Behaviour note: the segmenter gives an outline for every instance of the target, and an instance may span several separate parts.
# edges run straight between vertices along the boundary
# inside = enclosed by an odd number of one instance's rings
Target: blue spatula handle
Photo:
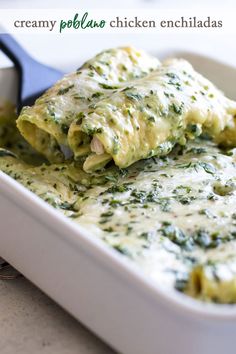
[[[32,60],[32,59],[28,54],[18,43],[13,37],[8,34],[0,34],[0,48],[15,65],[17,67],[21,70],[26,65],[27,61]]]
[[[63,76],[63,73],[59,71],[47,66],[40,63],[32,58],[17,42],[11,35],[7,34],[0,34],[0,49],[7,55],[10,60],[14,63],[19,75],[18,105],[18,112],[25,105],[29,105],[33,104],[35,100],[58,80]]]

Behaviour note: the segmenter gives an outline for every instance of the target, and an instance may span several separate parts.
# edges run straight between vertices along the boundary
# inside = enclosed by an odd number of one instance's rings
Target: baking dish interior
[[[41,223],[45,222],[50,223],[50,219],[55,219],[57,226],[57,232],[60,225],[63,232],[58,233],[58,237],[65,237],[77,247],[81,247],[81,241],[85,248],[89,247],[93,256],[99,258],[104,264],[117,270],[118,265],[121,276],[126,276],[130,282],[142,287],[143,291],[147,292],[153,297],[157,297],[162,301],[166,301],[171,306],[177,306],[180,310],[184,310],[202,316],[235,318],[236,314],[236,309],[235,305],[226,305],[206,304],[188,297],[174,290],[167,293],[158,285],[145,278],[141,270],[138,270],[130,261],[111,249],[102,242],[91,235],[81,227],[68,220],[62,215],[16,182],[2,173],[0,173],[1,188],[3,193],[9,193],[10,198],[17,198],[18,207],[27,207],[31,204],[31,212],[41,218]],[[225,64],[203,56],[187,52],[166,51],[156,56],[162,59],[168,57],[181,57],[190,61],[197,70],[211,80],[231,98],[235,100],[235,94],[234,90],[236,78],[236,69]],[[5,98],[15,102],[17,94],[17,74],[14,68],[4,68],[0,70],[0,98]]]

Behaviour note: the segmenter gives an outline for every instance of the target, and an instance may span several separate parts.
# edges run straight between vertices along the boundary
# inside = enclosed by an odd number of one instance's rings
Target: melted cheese
[[[235,146],[236,103],[228,99],[210,82],[194,71],[190,64],[182,60],[171,60],[160,64],[157,59],[131,48],[120,48],[104,52],[89,61],[75,73],[68,75],[38,99],[35,105],[24,109],[16,122],[20,132],[33,147],[54,163],[49,166],[28,144],[19,134],[16,128],[13,107],[8,105],[0,113],[0,169],[79,224],[132,261],[151,279],[167,289],[174,288],[198,299],[223,303],[236,303],[236,150],[223,151],[216,144]],[[107,164],[113,159],[116,165]],[[200,134],[203,140],[195,140]]]
[[[234,146],[236,130],[235,125],[236,103],[226,97],[208,80],[195,71],[187,61],[180,59],[172,59],[161,63],[156,59],[144,53],[131,48],[118,48],[101,53],[86,63],[76,72],[66,76],[38,99],[33,107],[27,107],[23,109],[17,121],[17,125],[21,133],[32,146],[53,162],[60,162],[69,157],[73,156],[75,160],[82,159],[84,163],[83,167],[86,172],[92,172],[100,169],[113,160],[118,167],[122,168],[127,167],[143,158],[166,155],[172,150],[176,143],[183,145],[190,139],[194,139],[203,132],[214,138],[219,144]]]
[[[236,274],[235,269],[236,255],[236,212],[235,208],[236,194],[236,166],[234,152],[226,154],[210,142],[201,141],[189,144],[185,148],[179,146],[167,157],[144,160],[125,170],[112,167],[102,172],[91,175],[86,174],[79,165],[73,162],[56,165],[35,167],[27,165],[10,156],[0,157],[0,168],[5,172],[22,183],[28,188],[98,237],[133,261],[154,281],[167,288],[173,287],[195,297],[206,301],[229,302],[236,302]]]
[[[125,82],[143,77],[156,68],[159,64],[158,59],[138,50],[127,47],[104,51],[87,62],[75,72],[66,76],[56,84],[37,100],[33,107],[25,107],[22,111],[17,121],[17,125],[21,133],[30,144],[52,162],[59,162],[64,160],[64,147],[71,148],[76,156],[80,143],[79,139],[74,142],[73,139],[68,142],[68,131],[72,122],[75,122],[75,127],[85,113],[90,111],[91,107],[102,98],[108,96],[116,89],[124,86]],[[83,142],[89,141],[89,137],[83,137]]]
[[[235,145],[235,128],[230,137],[231,127],[234,122],[236,111],[236,102],[229,100],[210,82],[195,71],[189,63],[184,60],[173,59],[165,62],[147,76],[114,93],[110,96],[95,103],[94,108],[82,119],[81,123],[77,128],[81,134],[81,144],[82,140],[82,134],[93,134],[102,144],[106,153],[110,155],[117,166],[124,168],[143,158],[166,155],[173,147],[177,143],[184,145],[188,139],[192,139],[204,132],[225,144]],[[95,169],[91,164],[90,168],[84,167],[87,173]],[[71,133],[74,128],[73,123],[70,129]]]

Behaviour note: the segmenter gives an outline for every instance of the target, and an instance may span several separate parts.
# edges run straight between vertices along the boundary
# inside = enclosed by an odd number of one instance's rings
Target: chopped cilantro
[[[71,85],[64,88],[59,89],[57,93],[57,95],[61,95],[65,94],[71,89],[74,87],[74,84]]]

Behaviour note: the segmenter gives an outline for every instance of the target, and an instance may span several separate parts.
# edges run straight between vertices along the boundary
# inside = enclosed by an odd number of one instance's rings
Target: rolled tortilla
[[[165,62],[150,74],[103,99],[96,103],[91,110],[82,116],[80,121],[74,121],[70,127],[68,138],[70,145],[73,149],[75,157],[80,156],[82,150],[86,148],[87,157],[84,164],[85,171],[91,172],[102,167],[112,158],[117,166],[124,168],[141,159],[167,154],[176,143],[185,144],[188,139],[193,139],[204,132],[222,143],[232,145],[233,138],[227,140],[228,134],[224,136],[224,132],[230,128],[236,118],[236,102],[229,99],[208,80],[195,71],[187,61],[180,59],[173,59]],[[234,135],[234,144],[236,141]],[[87,153],[90,148],[91,152]]]
[[[229,258],[228,260],[218,261],[213,262],[213,261],[206,262],[205,264],[199,265],[194,268],[190,275],[189,285],[186,293],[191,296],[201,299],[205,301],[212,301],[220,303],[235,303],[236,299],[236,258]]]
[[[24,137],[34,148],[45,156],[52,162],[60,162],[64,160],[66,152],[69,147],[67,136],[71,123],[77,124],[85,114],[89,114],[94,104],[103,98],[107,97],[120,88],[124,87],[125,83],[131,80],[135,80],[146,75],[156,68],[160,64],[157,59],[141,51],[128,47],[105,50],[87,62],[79,69],[75,72],[66,76],[58,82],[36,101],[33,107],[25,107],[22,111],[17,121],[17,125],[21,133]],[[76,149],[79,142],[71,142],[71,146],[72,150]],[[83,136],[83,145],[91,140],[87,136]],[[83,146],[84,153],[90,151],[89,144],[87,147]]]

